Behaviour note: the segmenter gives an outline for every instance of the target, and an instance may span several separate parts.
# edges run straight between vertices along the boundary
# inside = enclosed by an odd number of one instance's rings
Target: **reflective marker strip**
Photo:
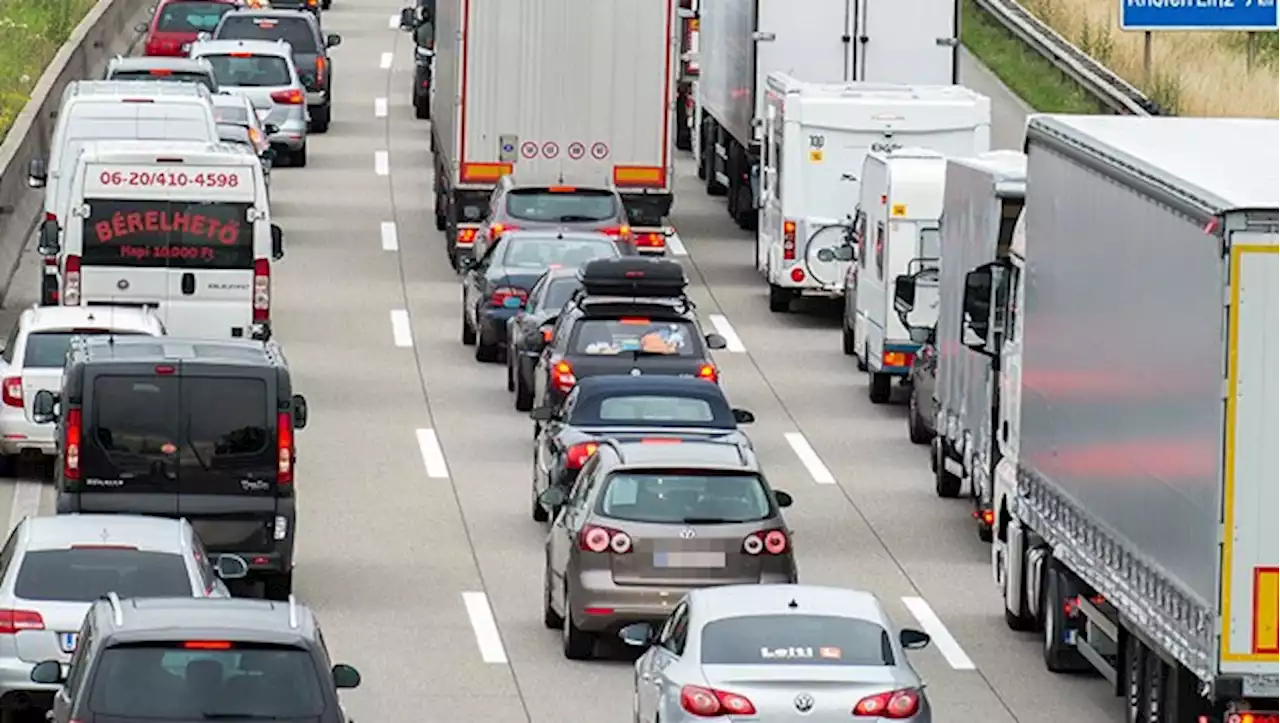
[[[1256,654],[1275,654],[1280,651],[1280,597],[1280,567],[1255,567],[1254,572],[1254,613],[1252,637],[1252,652]]]

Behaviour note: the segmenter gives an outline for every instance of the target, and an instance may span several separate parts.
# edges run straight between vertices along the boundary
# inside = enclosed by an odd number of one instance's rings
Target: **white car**
[[[164,326],[154,312],[147,308],[107,306],[33,306],[22,313],[8,334],[0,355],[0,449],[0,466],[12,468],[17,456],[24,454],[55,455],[54,423],[39,424],[32,420],[32,400],[40,390],[59,392],[65,358],[72,336],[102,334],[164,336]]]

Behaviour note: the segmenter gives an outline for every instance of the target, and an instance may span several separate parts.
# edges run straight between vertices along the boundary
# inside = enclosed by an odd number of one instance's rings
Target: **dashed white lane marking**
[[[390,15],[388,29],[400,29],[400,18],[399,14]]]
[[[390,69],[392,65],[394,55],[390,52],[383,52],[380,57],[380,69]]]
[[[382,118],[388,116],[388,100],[384,97],[379,97],[374,99],[374,113],[376,118]]]
[[[382,222],[380,226],[381,243],[384,250],[390,251],[394,251],[398,250],[398,237],[396,224],[393,222]]]
[[[389,155],[387,151],[375,151],[374,158],[374,163],[375,173],[380,176],[385,176],[389,175]]]
[[[710,314],[709,318],[718,333],[726,339],[726,350],[735,353],[744,353],[746,348],[727,318],[721,314]]]
[[[688,252],[677,232],[672,234],[666,238],[666,246],[671,255],[676,256],[687,256]]]
[[[6,533],[11,531],[25,517],[38,517],[41,494],[43,487],[41,483],[36,481],[19,479],[14,482],[9,523]]]
[[[433,429],[416,429],[416,436],[427,475],[432,478],[441,479],[449,477],[449,470],[436,434]]]
[[[832,474],[801,432],[785,433],[786,440],[816,483],[821,484],[834,484],[835,480]]]
[[[486,595],[481,592],[463,592],[462,597],[483,661],[492,664],[506,664],[508,660]]]
[[[412,331],[408,314],[406,310],[391,310],[390,316],[394,342],[396,347],[411,347],[413,344]]]
[[[903,597],[902,601],[932,640],[933,644],[943,656],[951,667],[958,670],[975,670],[975,665],[963,650],[931,607],[922,597]]]

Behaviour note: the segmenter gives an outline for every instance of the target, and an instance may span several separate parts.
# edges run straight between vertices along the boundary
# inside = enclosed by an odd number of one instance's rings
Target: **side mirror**
[[[268,168],[274,165],[277,158],[277,153],[275,148],[269,147],[264,149],[261,155],[264,167]]]
[[[415,9],[411,7],[401,9],[399,25],[400,29],[406,31],[411,31],[417,26],[417,19]]]
[[[918,344],[925,344],[931,342],[932,333],[932,329],[925,327],[908,327],[908,334],[911,341]]]
[[[721,335],[717,333],[710,333],[705,336],[705,341],[709,349],[714,350],[721,350],[727,348],[727,340]]]
[[[853,260],[855,255],[855,248],[851,245],[845,245],[834,248],[833,254],[836,261],[845,262]]]
[[[57,417],[55,408],[57,403],[57,398],[53,392],[46,390],[41,390],[36,393],[32,403],[32,418],[36,423],[41,424],[49,423],[55,421]]]
[[[529,345],[532,350],[536,351],[540,351],[546,347],[553,339],[554,328],[556,323],[555,318],[539,326],[538,335],[533,338]]]
[[[197,41],[207,41],[212,39],[212,35],[208,32],[199,32],[197,35]]]
[[[282,259],[284,255],[284,236],[283,231],[279,225],[271,224],[271,233],[272,255],[273,261],[278,261]]]
[[[618,637],[627,645],[632,647],[647,648],[655,642],[658,633],[654,626],[646,622],[638,622],[626,626],[619,630]]]
[[[340,664],[333,665],[332,672],[332,676],[335,687],[339,689],[353,689],[358,687],[361,683],[361,676],[357,669],[347,664]]]
[[[149,30],[147,23],[139,23],[134,26],[135,32],[139,34],[144,34]]]
[[[241,579],[247,576],[249,569],[249,564],[242,556],[225,553],[214,556],[214,568],[218,576],[224,580],[234,580]]]
[[[903,313],[908,313],[913,309],[915,302],[916,288],[915,277],[907,275],[901,275],[896,277],[894,285],[894,307],[896,312]]]
[[[29,161],[28,168],[28,186],[32,188],[44,188],[47,182],[47,170],[46,161],[42,158],[33,158]]]
[[[32,668],[30,675],[31,680],[36,683],[43,684],[58,684],[66,681],[62,671],[62,665],[59,661],[53,660],[46,660],[39,663]]]
[[[732,412],[734,419],[737,424],[750,424],[755,422],[754,414],[747,410],[734,408]]]
[[[263,132],[268,136],[274,135],[280,132],[279,126],[275,124],[268,123],[263,125]],[[271,150],[274,156],[274,148],[271,148]]]
[[[962,340],[965,345],[974,350],[985,350],[988,341],[990,309],[994,277],[994,263],[987,263],[966,273],[962,308],[964,317]]]
[[[294,424],[295,429],[302,429],[306,427],[308,420],[308,404],[305,398],[301,395],[293,395],[291,399],[291,405]]]
[[[900,643],[904,649],[911,650],[921,649],[929,645],[931,638],[928,634],[918,630],[912,629],[902,629],[899,635]]]
[[[544,406],[533,409],[529,414],[529,418],[534,421],[541,422],[549,421],[555,418],[555,411],[553,407],[547,406]]]
[[[463,257],[459,259],[459,267],[463,272],[473,270],[479,266],[479,261],[473,257]]]
[[[550,486],[539,495],[538,500],[541,505],[548,509],[556,509],[562,506],[567,500],[567,493],[563,488],[555,486]]]
[[[325,41],[326,48],[336,47],[342,43],[342,37],[338,34],[327,34]]]
[[[38,251],[41,255],[48,257],[56,256],[60,251],[60,243],[59,239],[60,231],[58,222],[53,219],[47,219],[42,222],[39,234]]]
[[[792,496],[787,492],[779,490],[774,490],[775,501],[780,508],[786,508],[791,506],[794,501]]]

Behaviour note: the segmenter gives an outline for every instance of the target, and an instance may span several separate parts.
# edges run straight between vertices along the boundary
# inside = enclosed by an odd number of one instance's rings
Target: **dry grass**
[[[1247,36],[1243,33],[1215,32],[1162,32],[1153,34],[1153,76],[1148,83],[1143,77],[1143,33],[1119,31],[1116,0],[1020,0],[1024,6],[1075,45],[1136,86],[1167,110],[1178,115],[1276,117],[1280,111],[1280,89],[1277,72],[1277,33],[1259,33],[1257,61],[1254,72],[1247,72]]]
[[[97,0],[0,0],[0,141],[6,135],[17,116],[23,109],[41,75],[60,47]]]

